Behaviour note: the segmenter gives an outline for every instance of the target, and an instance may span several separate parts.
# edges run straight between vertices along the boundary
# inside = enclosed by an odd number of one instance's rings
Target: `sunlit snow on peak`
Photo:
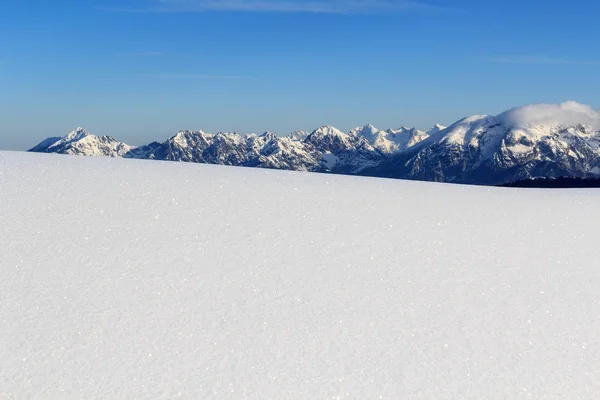
[[[512,127],[523,127],[539,125],[554,126],[573,126],[582,124],[587,125],[596,130],[600,130],[600,112],[587,105],[581,104],[574,101],[568,101],[557,104],[535,104],[514,108],[501,114],[497,117],[502,124]]]

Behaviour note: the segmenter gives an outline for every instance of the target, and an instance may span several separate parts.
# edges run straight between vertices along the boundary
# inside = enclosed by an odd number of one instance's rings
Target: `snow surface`
[[[600,192],[595,190],[532,190],[476,187],[206,165],[39,154],[1,152],[0,167],[0,397],[21,398],[292,399],[600,399],[600,277],[597,229],[600,218]]]

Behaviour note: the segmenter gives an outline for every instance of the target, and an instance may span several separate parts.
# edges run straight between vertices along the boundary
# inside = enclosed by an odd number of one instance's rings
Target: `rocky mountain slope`
[[[573,102],[560,104],[539,104],[516,108],[496,116],[478,115],[465,118],[447,128],[437,125],[427,131],[405,128],[380,130],[371,125],[356,128],[347,133],[330,126],[324,126],[310,133],[297,130],[284,138],[271,133],[243,135],[232,133],[213,134],[200,131],[181,131],[163,143],[156,142],[140,147],[133,147],[107,136],[98,137],[80,128],[62,138],[48,138],[30,151],[84,155],[166,160],[305,171],[326,172],[419,180],[479,184],[501,184],[530,178],[566,176],[575,177],[589,177],[600,176],[600,112],[588,106]]]

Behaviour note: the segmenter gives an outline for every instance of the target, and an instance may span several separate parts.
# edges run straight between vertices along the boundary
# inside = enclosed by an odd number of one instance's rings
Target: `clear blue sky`
[[[384,129],[404,125],[426,128],[437,122],[445,125],[470,114],[495,114],[513,106],[536,102],[578,101],[600,108],[600,30],[598,26],[600,3],[589,0],[554,1],[530,0],[483,1],[469,0],[428,0],[408,2],[391,0],[3,0],[0,9],[0,149],[26,149],[48,136],[61,136],[79,126],[135,144],[165,139],[180,129],[250,132],[272,131],[283,135],[295,129],[311,130],[328,123],[344,130],[369,123]]]

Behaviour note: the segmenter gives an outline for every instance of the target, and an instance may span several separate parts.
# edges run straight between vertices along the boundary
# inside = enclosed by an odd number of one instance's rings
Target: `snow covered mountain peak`
[[[564,137],[569,134],[581,137],[600,135],[600,112],[589,106],[570,101],[558,104],[535,104],[514,108],[496,116],[484,115],[475,115],[463,118],[446,129],[438,130],[435,141],[446,143],[462,145],[468,145],[475,148],[485,143],[489,145],[493,141],[495,146],[500,146],[502,141],[510,143],[517,139],[524,146],[533,145],[538,142],[551,140],[570,141]]]
[[[432,135],[437,133],[447,128],[439,124],[436,124],[426,132],[428,135]]]
[[[550,126],[559,126],[566,127],[580,125],[586,125],[596,131],[600,130],[600,111],[596,110],[589,106],[572,101],[569,101],[558,104],[535,104],[514,108],[503,113],[496,117],[499,122],[507,126],[520,128],[539,125]]]
[[[368,124],[361,127],[356,128],[356,130],[358,130],[370,132],[377,132],[380,130],[371,124]]]
[[[180,130],[174,137],[174,139],[180,139],[188,137],[211,135],[201,130]]]
[[[312,132],[311,135],[320,136],[326,136],[330,135],[335,136],[347,136],[347,134],[338,129],[333,126],[329,125],[324,125]]]
[[[381,131],[373,125],[372,124],[368,124],[363,126],[354,128],[350,132],[351,135],[364,136],[368,138],[369,136],[373,136],[377,135]]]
[[[51,138],[45,140],[29,151],[40,152],[49,152],[67,154],[73,154],[93,156],[98,156],[121,157],[135,148],[108,136],[95,136],[81,126],[63,137]]]
[[[385,132],[381,131],[373,125],[369,124],[361,127],[355,128],[350,131],[350,135],[361,136],[367,139],[372,146],[376,142],[378,138],[385,136]]]
[[[365,138],[371,146],[383,153],[394,153],[402,151],[427,138],[430,133],[418,130],[415,128],[407,128],[403,126],[397,129],[380,130],[372,125],[367,125],[353,129],[349,134]]]
[[[266,140],[270,140],[277,139],[278,137],[275,133],[267,131],[260,135],[260,137]]]
[[[64,137],[64,140],[67,141],[78,140],[83,138],[87,136],[93,135],[85,129],[81,127],[78,127],[77,129],[71,132]]]
[[[306,139],[310,133],[303,130],[295,130],[286,136],[292,140],[297,141],[302,141],[306,140]]]

